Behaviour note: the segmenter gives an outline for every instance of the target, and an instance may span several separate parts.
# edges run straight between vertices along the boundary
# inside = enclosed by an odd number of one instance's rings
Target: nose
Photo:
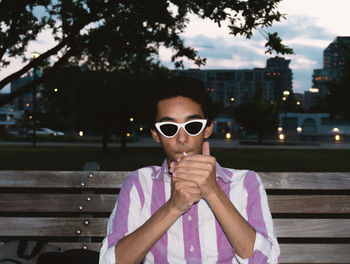
[[[189,135],[187,134],[183,128],[180,128],[177,135],[176,134],[176,139],[177,143],[182,144],[187,142],[188,140]]]

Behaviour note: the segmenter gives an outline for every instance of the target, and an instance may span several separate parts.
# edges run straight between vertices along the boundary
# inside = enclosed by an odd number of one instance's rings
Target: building
[[[287,90],[292,92],[292,71],[289,67],[290,61],[280,57],[274,57],[267,60],[266,68],[266,72],[265,79],[270,87],[269,90],[273,92],[272,96],[270,100],[275,101],[280,101],[283,96],[283,91]]]
[[[176,70],[174,74],[179,75],[197,78],[203,81],[207,90],[215,102],[220,102],[221,106],[225,108],[233,106],[235,104],[239,104],[248,100],[253,97],[257,89],[260,89],[264,97],[269,101],[280,101],[284,90],[292,90],[292,72],[289,66],[290,61],[280,57],[268,58],[265,68],[243,69],[214,69],[202,70],[196,69],[180,70]]]
[[[328,89],[325,82],[336,79],[339,75],[344,66],[344,60],[345,62],[343,51],[344,53],[344,46],[350,46],[350,37],[342,37],[338,36],[334,41],[327,46],[323,53],[323,69],[314,69],[312,79],[313,85],[312,89],[317,89],[320,96],[324,96],[328,93]]]
[[[339,36],[331,43],[330,43],[323,53],[323,68],[326,69],[339,69],[343,68],[344,64],[344,57],[343,53],[344,49],[344,46],[350,45],[350,38],[349,36],[343,37]]]
[[[13,100],[12,105],[13,108],[17,110],[25,110],[32,111],[33,109],[33,97],[32,93],[28,93],[26,94],[21,96]],[[20,78],[11,82],[11,93],[12,93],[32,80],[32,77],[29,73],[27,76],[23,77]]]
[[[328,92],[327,84],[326,86],[327,81],[334,80],[339,74],[341,70],[340,68],[336,69],[328,69],[322,68],[324,69],[315,69],[313,72],[312,81],[313,79],[313,89],[321,96],[325,96]]]
[[[287,136],[291,137],[300,136],[301,138],[320,139],[327,139],[331,138],[336,134],[349,137],[350,135],[350,122],[344,121],[339,118],[331,119],[329,117],[329,113],[282,113],[279,115],[280,125],[280,129],[279,131],[284,133],[287,132]]]
[[[3,106],[5,107],[0,107],[0,128],[4,126],[7,130],[8,129],[16,124],[16,119],[18,119],[22,116],[23,112],[23,111],[13,109],[12,107],[8,106]]]

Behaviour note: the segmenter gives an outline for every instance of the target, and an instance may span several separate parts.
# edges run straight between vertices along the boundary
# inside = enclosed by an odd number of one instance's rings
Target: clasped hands
[[[202,155],[194,155],[183,157],[179,161],[170,163],[170,171],[172,174],[172,192],[170,202],[182,214],[192,207],[193,204],[199,201],[203,198],[207,200],[210,195],[215,193],[218,187],[216,179],[216,159],[210,156],[209,142],[203,142]]]

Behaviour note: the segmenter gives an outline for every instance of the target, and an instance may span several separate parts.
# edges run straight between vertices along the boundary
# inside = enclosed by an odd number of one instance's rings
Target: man
[[[107,230],[108,236],[104,239],[100,255],[100,263],[256,263],[278,263],[279,255],[279,247],[274,233],[272,220],[265,191],[258,175],[252,171],[228,169],[220,166],[210,154],[210,145],[205,140],[211,135],[213,128],[213,109],[211,100],[199,80],[182,77],[175,77],[165,83],[156,101],[154,115],[154,125],[151,130],[153,139],[162,145],[166,158],[161,167],[155,166],[139,169],[128,176],[120,192],[118,202],[110,217]]]

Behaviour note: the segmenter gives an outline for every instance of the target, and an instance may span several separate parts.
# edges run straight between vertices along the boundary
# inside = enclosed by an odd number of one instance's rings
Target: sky
[[[350,36],[349,18],[350,0],[282,0],[278,6],[278,10],[286,15],[286,19],[264,30],[271,33],[277,31],[285,44],[294,49],[295,55],[282,56],[291,60],[290,64],[293,74],[293,88],[294,92],[302,93],[312,88],[312,77],[313,69],[322,68],[323,50],[338,36]],[[266,61],[271,55],[265,54],[265,46],[266,41],[260,31],[254,31],[252,39],[230,35],[228,28],[224,25],[220,28],[210,20],[203,20],[197,17],[191,16],[190,22],[182,36],[185,40],[185,44],[195,48],[200,56],[207,58],[207,64],[201,69],[251,69],[255,67],[265,67]],[[42,53],[54,45],[54,40],[49,32],[43,32],[36,41],[31,43],[27,52],[29,58],[31,51],[37,51]],[[21,59],[16,59],[9,67],[0,70],[0,80],[21,67]],[[160,49],[159,60],[168,68],[174,68],[170,62],[171,50]],[[185,68],[199,68],[190,62],[185,62]],[[9,87],[7,87],[3,92],[9,92]]]

